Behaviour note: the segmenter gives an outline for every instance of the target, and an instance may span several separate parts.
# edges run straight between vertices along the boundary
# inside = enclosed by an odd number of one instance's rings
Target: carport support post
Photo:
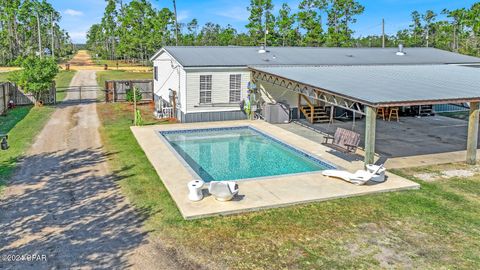
[[[479,119],[479,102],[471,102],[470,104],[469,121],[468,128],[467,151],[467,161],[466,159],[467,164],[474,165],[476,164],[476,160],[478,141]]]
[[[364,161],[365,165],[372,164],[374,163],[375,147],[375,143],[376,121],[376,112],[375,108],[368,106],[365,107],[366,114],[365,137],[365,157]]]
[[[302,95],[298,94],[298,98],[297,111],[297,120],[300,120],[301,112],[301,96]]]

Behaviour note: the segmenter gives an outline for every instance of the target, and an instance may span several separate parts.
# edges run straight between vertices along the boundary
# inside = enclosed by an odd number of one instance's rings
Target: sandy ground
[[[414,174],[414,176],[425,181],[430,182],[447,179],[454,178],[467,178],[472,177],[479,174],[480,172],[480,165],[475,165],[477,166],[469,166],[469,168],[461,169],[450,169],[442,170],[438,172],[428,172],[418,173]]]
[[[17,70],[21,69],[18,67],[0,67],[0,73],[4,72],[8,72]]]
[[[101,71],[105,68],[101,65],[96,65],[86,50],[79,50],[77,54],[68,62],[71,66],[69,67],[73,70],[94,70]],[[134,66],[128,66],[124,67],[121,67],[118,69],[133,72],[147,72],[152,70],[152,67]],[[110,65],[109,70],[116,70],[116,67]],[[61,68],[65,68],[64,64]]]
[[[150,242],[142,228],[145,217],[133,209],[122,195],[116,183],[120,178],[109,169],[107,162],[109,154],[104,152],[98,129],[100,125],[95,103],[78,104],[66,102],[58,107],[24,158],[0,200],[0,269],[42,269],[97,268],[122,269],[128,268],[145,269],[179,269],[178,263],[170,256],[162,253],[162,248]],[[95,85],[95,71],[79,71],[70,85]],[[27,261],[28,256],[15,262],[9,261],[9,255],[39,255],[40,261]],[[88,99],[95,100],[96,90],[82,94]],[[75,93],[69,93],[67,100],[73,100]]]

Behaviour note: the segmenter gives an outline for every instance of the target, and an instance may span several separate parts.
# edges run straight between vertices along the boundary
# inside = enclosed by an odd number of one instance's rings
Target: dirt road
[[[84,50],[79,50],[75,56],[68,62],[72,70],[95,70],[100,71],[104,70],[104,66],[97,64],[93,61],[91,56],[88,51]],[[126,66],[122,65],[119,69],[121,70],[133,72],[148,72],[152,70],[152,67],[148,66]],[[114,61],[111,61],[110,67],[109,65],[109,70],[117,70],[116,66]]]
[[[78,268],[107,268],[111,269],[138,268],[137,264],[141,264],[143,269],[176,269],[174,263],[164,256],[152,252],[145,233],[141,229],[143,216],[133,210],[120,192],[115,182],[120,180],[116,173],[109,170],[107,162],[108,154],[103,151],[102,144],[98,130],[100,123],[97,115],[95,103],[79,104],[66,102],[60,105],[39,135],[29,151],[6,189],[0,204],[0,269],[55,269]],[[79,71],[72,81],[71,85],[96,85],[94,71]],[[13,255],[38,255],[34,261],[27,261],[27,257],[9,257]],[[82,93],[86,99],[95,99],[96,91]],[[68,93],[66,100],[75,99],[75,93]]]
[[[92,60],[91,56],[89,55],[87,51],[83,50],[79,50],[77,53],[69,62],[72,66],[94,66],[95,64]]]

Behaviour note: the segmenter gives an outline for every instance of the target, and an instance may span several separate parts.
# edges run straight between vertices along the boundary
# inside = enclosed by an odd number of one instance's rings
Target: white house
[[[408,48],[400,53],[398,48],[321,48],[299,47],[273,47],[266,50],[255,47],[240,47],[228,46],[226,47],[164,47],[154,55],[151,59],[154,64],[154,89],[157,109],[175,104],[177,117],[182,122],[194,122],[244,119],[245,115],[240,109],[239,104],[247,94],[247,86],[256,70],[266,67],[300,67],[300,74],[303,67],[310,80],[314,76],[313,67],[388,66],[398,67],[407,66],[478,64],[480,59],[431,48]],[[292,116],[299,117],[298,107],[305,115],[309,113],[301,109],[307,100],[302,101],[301,96],[308,98],[308,94],[303,95],[299,90],[290,92],[288,87],[269,80],[262,80],[257,84],[261,99],[265,102],[282,102],[288,104],[293,111]],[[317,93],[315,104],[325,106],[336,106],[343,108],[354,105],[339,104],[320,100]],[[339,69],[338,74],[334,74],[337,80],[349,80],[348,75],[342,76],[343,72],[357,72],[349,70],[345,71]],[[343,96],[340,91],[336,96],[350,100],[348,95]],[[275,75],[277,79],[291,79],[280,77],[279,73]],[[268,74],[263,69],[262,74]],[[172,93],[176,95],[174,101]],[[363,99],[358,99],[360,104]]]

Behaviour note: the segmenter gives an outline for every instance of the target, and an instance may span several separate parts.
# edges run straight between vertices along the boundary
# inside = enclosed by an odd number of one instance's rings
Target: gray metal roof
[[[466,100],[462,102],[480,100],[480,69],[451,65],[384,65],[382,66],[320,66],[316,67],[282,66],[254,66],[250,68],[256,70],[317,88],[323,89],[353,100],[372,105],[377,105],[391,103],[402,104],[425,102],[424,104],[432,104],[444,101]]]
[[[223,47],[165,47],[163,49],[173,56],[183,67],[245,67],[249,65],[390,65],[413,64],[427,64],[480,63],[480,58],[473,57],[431,48],[405,48],[406,55],[402,56],[396,56],[397,48],[340,48],[296,47],[268,47],[268,53],[262,54],[258,53],[258,47],[238,47],[227,46]],[[163,51],[161,50],[151,58],[154,59]]]

